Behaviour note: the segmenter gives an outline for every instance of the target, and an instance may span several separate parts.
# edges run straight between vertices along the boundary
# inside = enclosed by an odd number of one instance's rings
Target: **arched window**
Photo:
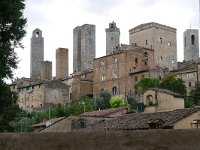
[[[112,89],[112,94],[115,95],[117,94],[117,87],[115,85]]]
[[[191,37],[191,44],[194,45],[195,40],[195,36],[193,34]]]
[[[153,104],[153,96],[152,95],[148,95],[146,98],[146,106],[152,106]]]

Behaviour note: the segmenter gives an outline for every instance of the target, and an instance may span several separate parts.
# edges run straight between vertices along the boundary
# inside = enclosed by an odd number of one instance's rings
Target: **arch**
[[[151,95],[147,95],[146,98],[146,106],[152,106],[153,104],[153,96]]]
[[[115,85],[112,89],[112,94],[115,95],[117,94],[117,87]]]

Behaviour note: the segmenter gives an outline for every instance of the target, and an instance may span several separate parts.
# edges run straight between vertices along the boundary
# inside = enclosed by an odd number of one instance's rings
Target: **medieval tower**
[[[68,77],[68,49],[66,48],[59,48],[57,49],[56,50],[56,79],[64,79]]]
[[[177,47],[176,28],[160,24],[154,22],[150,22],[150,23],[141,24],[130,30],[129,31],[129,44],[136,46],[148,48],[154,50],[154,58],[155,62],[158,67],[167,68],[170,70],[176,69],[177,65]]]
[[[194,60],[199,58],[199,33],[198,29],[187,29],[184,33],[184,60],[187,61]]]
[[[41,80],[49,81],[52,80],[52,62],[50,61],[42,61],[40,64],[40,74]]]
[[[36,29],[32,32],[31,43],[30,65],[30,77],[32,78],[36,78],[36,79],[40,78],[40,64],[44,59],[44,38],[42,36],[42,32],[41,30],[37,28],[38,29]]]
[[[119,48],[120,40],[120,29],[118,28],[117,27],[115,22],[114,21],[111,23],[109,23],[109,28],[105,29],[106,33],[106,55],[112,54],[117,48],[118,46]]]
[[[77,26],[77,27],[73,29],[73,72],[77,72],[86,70],[94,68],[93,67],[93,60],[95,57],[96,50],[95,29],[95,25],[85,24],[81,26]]]

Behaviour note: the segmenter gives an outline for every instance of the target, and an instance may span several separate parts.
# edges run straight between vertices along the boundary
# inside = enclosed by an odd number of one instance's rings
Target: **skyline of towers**
[[[68,49],[66,48],[59,48],[57,49],[56,50],[56,79],[64,79],[68,77],[69,76],[68,69]]]
[[[183,33],[184,39],[184,60],[187,61],[194,60],[199,58],[199,30],[197,29],[188,29]]]
[[[52,62],[50,61],[42,61],[40,65],[40,76],[41,80],[49,81],[52,80]]]
[[[41,30],[37,28],[38,29],[33,30],[31,40],[31,44],[30,61],[30,78],[32,78],[36,79],[40,78],[40,64],[43,60],[44,62],[44,38],[42,36],[42,32]]]
[[[106,55],[112,54],[117,48],[118,46],[119,48],[120,42],[120,29],[118,28],[117,27],[115,22],[114,21],[111,23],[109,23],[109,28],[107,28],[105,29],[106,35]]]
[[[93,59],[95,58],[96,52],[96,32],[95,25],[87,24],[83,24],[85,25],[75,27],[73,30],[73,72],[77,72],[86,70],[94,68],[93,67]]]

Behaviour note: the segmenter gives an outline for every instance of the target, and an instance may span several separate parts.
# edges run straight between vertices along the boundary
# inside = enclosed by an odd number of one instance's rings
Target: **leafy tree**
[[[19,114],[20,110],[17,104],[17,101],[18,97],[16,93],[15,92],[11,92],[10,88],[4,83],[0,80],[0,132],[4,132],[5,131],[9,132],[14,131],[13,127],[10,124],[11,121],[19,119],[18,112]]]
[[[96,105],[95,103],[96,107],[94,108],[101,109],[106,109],[110,108],[110,103],[109,102],[111,98],[111,94],[107,91],[103,91],[105,92],[101,92],[100,96],[96,98]]]
[[[135,85],[135,89],[138,94],[142,94],[143,93],[150,88],[154,88],[159,86],[159,80],[156,78],[143,78]]]
[[[191,97],[186,97],[184,101],[185,108],[190,108],[195,106],[195,103],[193,98]]]
[[[132,97],[128,97],[128,99],[127,100],[130,108],[135,110],[136,108],[137,110],[137,101]]]
[[[24,29],[25,25],[27,21],[23,16],[23,11],[25,7],[24,0],[1,0],[0,9],[0,69],[0,79],[7,78],[11,78],[12,76],[12,69],[16,69],[17,67],[17,63],[18,63],[16,54],[13,50],[18,47],[23,47],[21,41],[23,37],[24,37],[26,32]]]
[[[113,97],[112,99],[111,97],[110,104],[111,108],[114,108],[126,106],[128,105],[128,102],[122,98],[120,97]]]
[[[194,85],[196,86],[191,90],[190,95],[190,96],[193,100],[195,105],[200,105],[200,82],[198,82]]]
[[[185,95],[186,95],[186,87],[183,80],[179,78],[177,78],[173,75],[169,75],[165,77],[160,84],[160,88],[167,89],[180,94]]]

